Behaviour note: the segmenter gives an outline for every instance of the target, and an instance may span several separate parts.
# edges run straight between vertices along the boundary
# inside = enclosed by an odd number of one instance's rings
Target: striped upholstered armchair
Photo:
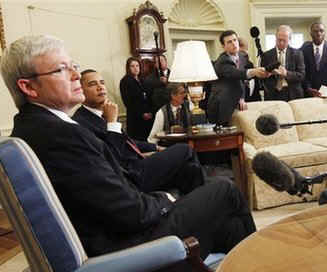
[[[53,189],[47,175],[37,157],[25,142],[17,138],[0,137],[0,198],[1,204],[8,216],[22,246],[29,265],[30,272],[102,272],[107,271],[120,272],[131,272],[164,271],[169,270],[182,271],[181,267],[189,266],[188,271],[210,271],[210,267],[217,266],[223,254],[215,254],[209,255],[204,264],[199,257],[198,243],[193,237],[183,241],[174,236],[166,237],[131,248],[97,257],[88,258],[80,241],[56,194]]]

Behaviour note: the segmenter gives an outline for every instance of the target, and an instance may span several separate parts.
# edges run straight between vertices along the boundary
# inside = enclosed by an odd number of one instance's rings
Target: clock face
[[[140,48],[143,49],[151,49],[156,48],[156,45],[154,37],[154,32],[158,32],[159,34],[159,28],[157,23],[155,19],[151,16],[147,15],[143,15],[140,19],[139,21],[140,41]],[[160,41],[160,37],[158,34],[158,41]]]

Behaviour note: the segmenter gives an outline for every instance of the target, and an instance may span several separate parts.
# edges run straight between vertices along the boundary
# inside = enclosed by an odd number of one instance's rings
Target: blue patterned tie
[[[316,69],[319,70],[321,56],[320,55],[319,49],[320,48],[316,47],[315,57]]]

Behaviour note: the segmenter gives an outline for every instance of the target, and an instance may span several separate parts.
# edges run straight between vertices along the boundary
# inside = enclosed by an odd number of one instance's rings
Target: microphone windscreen
[[[251,37],[256,38],[260,35],[260,31],[259,31],[258,27],[254,26],[250,28],[250,33]]]
[[[253,158],[252,163],[252,168],[257,176],[265,182],[276,190],[281,192],[283,191],[287,191],[294,186],[295,180],[294,175],[291,170],[287,165],[269,152],[260,152]]]
[[[256,126],[256,128],[261,134],[266,135],[271,135],[275,133],[280,129],[280,125],[278,120],[274,115],[270,114],[263,114],[257,119],[255,124]]]
[[[154,32],[153,33],[154,37],[157,38],[159,34],[159,33],[160,32],[156,31]]]

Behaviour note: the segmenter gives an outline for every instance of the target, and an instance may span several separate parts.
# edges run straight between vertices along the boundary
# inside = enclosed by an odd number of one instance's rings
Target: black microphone
[[[268,184],[276,190],[281,192],[289,190],[295,183],[295,179],[294,175],[288,166],[280,161],[279,159],[268,152],[260,152],[253,158],[252,163],[252,168],[257,176]]]
[[[269,185],[276,190],[281,192],[285,191],[292,195],[296,195],[300,196],[307,193],[312,195],[313,185],[316,184],[321,184],[327,176],[327,172],[311,177],[305,177],[303,176],[293,168],[289,166],[284,162],[280,160],[269,152],[260,152],[253,158],[252,163],[252,168],[257,176]],[[311,186],[311,189],[308,188]]]
[[[258,27],[254,26],[250,28],[250,34],[252,38],[256,38],[260,35],[260,31],[259,31]]]
[[[255,40],[255,44],[258,52],[258,55],[256,56],[261,56],[263,53],[260,42],[260,39],[257,37],[260,35],[260,31],[259,31],[258,27],[254,26],[250,28],[250,32],[251,38],[252,36]]]
[[[301,125],[316,124],[326,123],[327,121],[326,119],[320,120],[301,121],[289,123],[284,123],[280,124],[278,120],[274,115],[270,114],[263,114],[257,119],[255,124],[257,129],[261,134],[266,135],[271,135],[275,133],[280,129],[287,129],[292,127],[293,126]]]

